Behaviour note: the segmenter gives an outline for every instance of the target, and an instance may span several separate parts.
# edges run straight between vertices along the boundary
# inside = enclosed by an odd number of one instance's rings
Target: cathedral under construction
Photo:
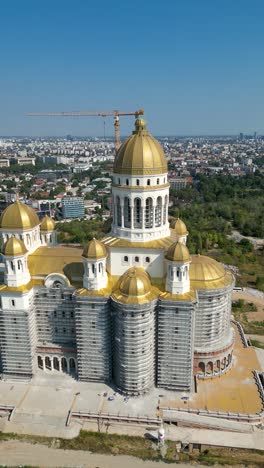
[[[219,377],[231,368],[235,333],[230,323],[231,297],[234,281],[232,274],[216,261],[204,255],[190,255],[187,245],[188,232],[183,221],[179,218],[170,226],[168,220],[169,190],[167,162],[162,147],[147,131],[145,120],[137,118],[134,132],[119,148],[114,162],[112,190],[113,219],[110,234],[100,241],[93,239],[82,249],[64,247],[57,244],[55,222],[47,216],[41,222],[33,209],[17,200],[2,213],[0,221],[3,267],[0,288],[0,370],[2,378],[28,380],[40,369],[46,372],[65,372],[75,375],[79,381],[105,382],[115,386],[117,390],[129,395],[138,395],[146,393],[155,386],[176,391],[192,391],[195,378]]]

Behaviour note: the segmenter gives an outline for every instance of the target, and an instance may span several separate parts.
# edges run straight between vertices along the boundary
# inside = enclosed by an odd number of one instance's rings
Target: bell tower
[[[157,239],[168,237],[170,233],[168,218],[169,190],[169,184],[167,178],[167,161],[163,150],[158,141],[153,138],[146,129],[146,123],[144,119],[137,118],[135,122],[135,129],[131,136],[123,143],[118,152],[115,160],[113,172],[112,201],[113,199],[113,212],[112,235],[133,242],[145,242]]]

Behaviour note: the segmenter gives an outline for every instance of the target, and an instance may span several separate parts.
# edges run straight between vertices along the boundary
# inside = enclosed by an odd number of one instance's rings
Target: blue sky
[[[96,135],[103,135],[103,121],[98,118],[66,119],[30,118],[23,115],[28,111],[85,110],[105,110],[118,109],[129,112],[144,107],[149,130],[156,135],[207,134],[233,134],[243,131],[264,133],[264,0],[144,0],[140,1],[114,0],[70,0],[2,0],[0,12],[0,135]],[[133,118],[123,118],[121,124],[121,134],[128,134],[132,130]],[[113,135],[112,119],[106,119],[106,135]]]

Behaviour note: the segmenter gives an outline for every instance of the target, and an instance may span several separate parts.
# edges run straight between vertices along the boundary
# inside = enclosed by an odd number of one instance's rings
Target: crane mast
[[[81,111],[61,112],[47,112],[43,113],[41,112],[31,112],[26,114],[29,116],[40,117],[44,116],[49,117],[82,117],[95,116],[104,118],[114,116],[115,142],[115,147],[116,153],[121,145],[120,138],[120,116],[129,116],[134,115],[136,119],[139,115],[144,115],[144,109],[140,109],[133,112],[121,112],[117,110],[112,111],[100,112]]]

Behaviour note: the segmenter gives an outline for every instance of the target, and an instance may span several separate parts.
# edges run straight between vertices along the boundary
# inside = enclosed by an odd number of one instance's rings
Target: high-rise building
[[[64,196],[62,199],[62,213],[63,219],[79,218],[83,218],[84,216],[84,201],[83,197]]]
[[[183,221],[178,219],[170,226],[168,221],[169,189],[166,160],[162,147],[148,132],[144,119],[137,119],[134,132],[120,147],[114,163],[112,196],[113,218],[111,232],[101,241],[93,239],[82,249],[57,246],[54,222],[47,216],[40,222],[33,209],[17,201],[3,212],[0,221],[0,230],[3,247],[2,252],[5,269],[0,288],[1,303],[0,314],[0,352],[1,372],[5,379],[30,379],[38,368],[75,373],[78,379],[84,381],[113,382],[121,392],[133,395],[145,394],[154,386],[174,390],[192,391],[195,374],[202,378],[218,378],[232,367],[234,333],[230,324],[231,308],[231,295],[234,282],[232,274],[216,261],[206,256],[190,254],[186,245],[188,232]],[[68,196],[66,200],[77,200]]]

